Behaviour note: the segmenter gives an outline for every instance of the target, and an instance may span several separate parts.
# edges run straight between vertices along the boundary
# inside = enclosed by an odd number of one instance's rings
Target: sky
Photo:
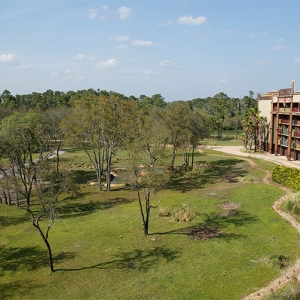
[[[292,0],[127,0],[0,0],[0,93],[7,89],[14,95],[45,91],[49,89],[66,92],[70,90],[97,89],[117,92],[129,96],[133,96],[161,94],[167,102],[209,97],[224,91],[229,97],[241,98],[251,90],[256,94],[289,87],[294,79],[296,92],[300,90],[300,0]]]

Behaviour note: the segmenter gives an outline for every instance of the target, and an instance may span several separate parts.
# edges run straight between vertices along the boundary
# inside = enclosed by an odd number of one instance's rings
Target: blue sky
[[[88,89],[112,90],[128,96],[133,96],[160,94],[168,101],[183,100],[212,96],[222,91],[230,97],[244,97],[251,89],[255,93],[263,93],[276,89],[290,87],[291,81],[295,79],[295,89],[300,91],[300,41],[299,36],[300,20],[299,16],[300,0],[233,0],[108,0],[104,1],[76,0],[0,0],[0,93],[6,89],[15,95],[36,92],[43,92],[49,89],[62,91]]]

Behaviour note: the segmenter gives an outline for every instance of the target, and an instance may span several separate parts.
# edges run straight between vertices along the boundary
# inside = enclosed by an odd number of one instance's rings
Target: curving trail
[[[258,165],[252,160],[250,155],[246,153],[239,153],[240,149],[236,146],[232,147],[203,147],[201,148],[208,148],[233,155],[241,159],[248,161],[251,166],[266,173],[264,180],[265,184],[276,186],[287,193],[274,203],[272,207],[275,212],[290,223],[297,231],[300,235],[300,223],[291,216],[280,209],[281,205],[288,200],[292,193],[291,189],[276,184],[271,181],[271,172],[258,167]],[[279,290],[291,280],[295,277],[300,281],[300,258],[293,265],[285,270],[280,277],[272,281],[266,286],[255,292],[241,299],[244,300],[254,300],[263,299],[269,295],[273,292]],[[278,164],[283,164],[290,167],[300,168],[300,161],[288,162],[281,157],[276,157],[264,154],[252,155],[254,157],[271,161]]]

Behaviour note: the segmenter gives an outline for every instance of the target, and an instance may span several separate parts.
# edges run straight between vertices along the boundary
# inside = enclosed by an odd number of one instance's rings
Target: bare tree
[[[67,191],[75,191],[74,186],[66,173],[57,170],[57,161],[50,160],[53,149],[49,152],[45,152],[40,148],[44,146],[43,137],[44,133],[39,116],[33,113],[29,113],[25,115],[15,114],[3,120],[0,132],[1,143],[0,148],[1,157],[7,160],[6,167],[2,166],[0,180],[4,189],[7,204],[12,203],[10,195],[15,192],[15,201],[18,207],[27,211],[30,215],[32,225],[37,229],[43,240],[48,250],[49,263],[51,271],[54,272],[52,253],[48,237],[52,224],[56,217],[55,208],[58,202],[58,199],[62,192]],[[38,154],[38,158],[34,160],[33,156]],[[44,219],[48,219],[48,223],[45,224]]]

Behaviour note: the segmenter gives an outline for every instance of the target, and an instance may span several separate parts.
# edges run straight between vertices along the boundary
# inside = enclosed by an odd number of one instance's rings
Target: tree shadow
[[[117,205],[132,203],[130,202],[134,201],[126,198],[119,197],[115,197],[110,199],[98,201],[93,201],[86,203],[77,203],[73,201],[73,202],[64,203],[58,210],[59,214],[61,218],[71,218],[77,216],[83,216],[91,214],[99,210],[104,210],[112,208]]]
[[[75,170],[71,171],[71,177],[77,185],[78,184],[84,184],[89,181],[94,180],[96,175],[95,170]]]
[[[11,271],[16,271],[20,269],[25,269],[28,271],[33,271],[46,266],[49,264],[47,251],[38,246],[24,247],[20,248],[0,246],[0,271],[1,269],[0,277],[2,272]],[[54,264],[61,262],[67,259],[71,259],[75,257],[75,254],[71,252],[62,252],[53,256]]]
[[[111,261],[97,264],[90,266],[80,268],[68,269],[60,269],[56,271],[77,271],[91,269],[108,269],[112,268],[119,269],[129,269],[146,271],[151,268],[155,265],[160,263],[163,261],[167,263],[172,261],[180,257],[180,251],[170,249],[164,246],[156,247],[146,251],[144,250],[137,249],[127,252],[125,252],[115,255],[115,259]]]
[[[44,286],[44,284],[38,284],[24,278],[22,281],[18,280],[16,281],[12,281],[6,284],[0,283],[0,299],[10,299],[19,298],[21,294],[22,295],[27,295],[30,290],[38,288]]]
[[[238,210],[234,215],[225,217],[221,216],[218,214],[214,213],[210,214],[206,214],[206,219],[204,223],[205,226],[215,226],[223,229],[229,226],[229,225],[233,225],[237,227],[243,226],[252,223],[259,221],[259,219],[255,216],[250,215],[249,213],[242,210]]]
[[[227,233],[222,230],[224,230],[231,225],[238,227],[257,222],[259,220],[257,217],[253,216],[248,213],[244,211],[237,211],[235,215],[227,217],[223,217],[218,214],[214,213],[210,214],[205,214],[206,218],[204,222],[181,228],[169,231],[152,233],[151,235],[177,234],[183,235],[187,235],[188,232],[194,229],[206,227],[214,227],[221,233],[216,237],[213,238],[216,239],[224,240],[228,242],[231,240],[236,239],[246,238],[247,236],[243,234]]]
[[[239,182],[239,177],[244,177],[248,172],[248,171],[237,165],[245,161],[244,160],[232,158],[223,159],[210,162],[212,169],[208,170],[203,173],[192,172],[182,173],[178,174],[174,179],[167,184],[166,188],[183,192],[184,193],[194,189],[198,189],[203,188],[208,183],[212,184],[218,180],[226,181],[232,183]],[[205,164],[208,162],[204,160],[202,161],[197,161],[196,164]]]
[[[27,221],[28,221],[28,215],[24,215],[22,216],[15,217],[5,216],[0,216],[0,227],[7,227],[16,225],[24,223]]]

